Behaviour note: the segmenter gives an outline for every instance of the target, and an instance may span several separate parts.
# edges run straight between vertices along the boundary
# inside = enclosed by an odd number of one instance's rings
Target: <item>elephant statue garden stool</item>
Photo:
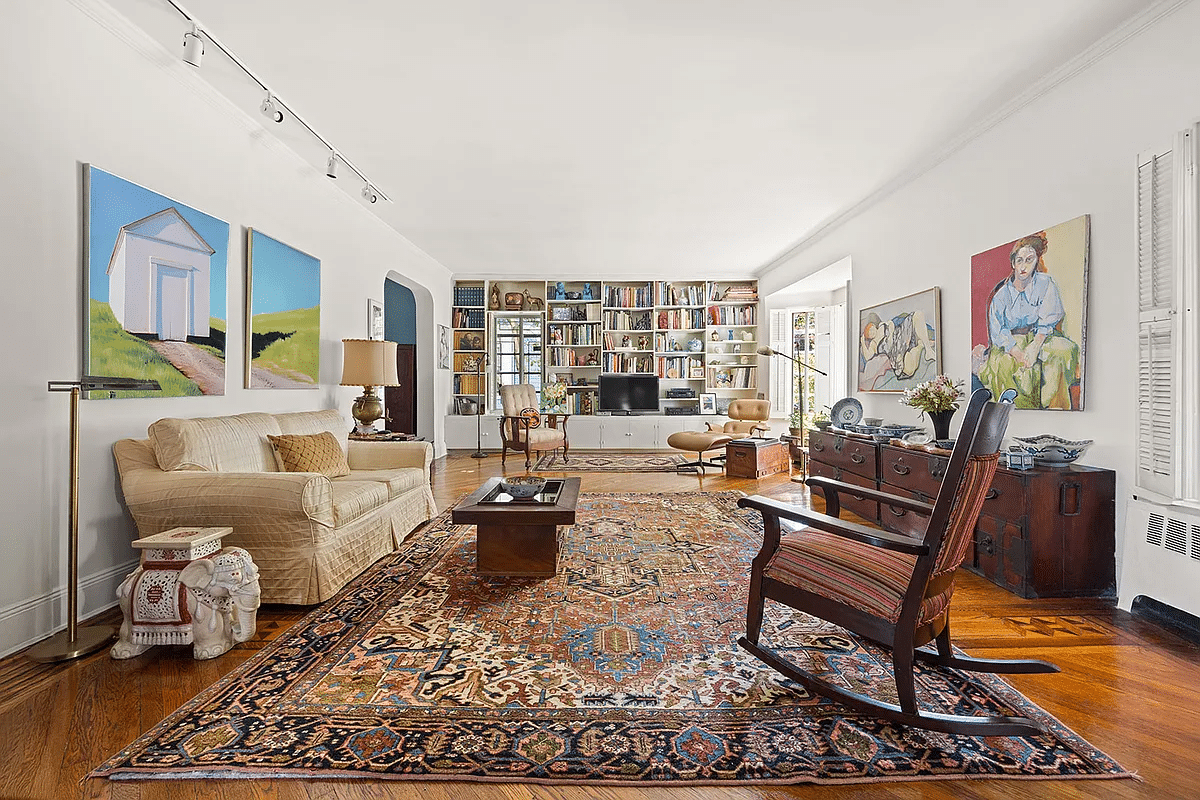
[[[260,598],[258,571],[249,553],[240,547],[221,547],[221,539],[233,531],[228,527],[176,528],[137,540],[133,544],[142,551],[141,563],[119,586],[117,594],[123,617],[118,639],[109,652],[114,659],[133,658],[158,644],[192,644],[194,659],[210,659],[227,652],[235,643],[247,641],[254,634]]]

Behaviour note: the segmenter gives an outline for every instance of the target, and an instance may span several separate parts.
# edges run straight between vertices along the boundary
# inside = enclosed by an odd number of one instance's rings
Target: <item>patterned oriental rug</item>
[[[532,469],[536,472],[675,472],[687,459],[679,453],[645,452],[579,451],[571,450],[568,454],[569,462],[564,462],[561,454],[554,452],[544,454],[538,458]]]
[[[473,528],[452,525],[446,511],[399,553],[382,560],[285,634],[93,772],[113,779],[302,777],[651,785],[656,784],[827,783],[960,778],[1089,778],[1127,776],[1120,766],[998,679],[927,669],[920,675],[921,698],[960,713],[1023,714],[1041,721],[1052,733],[1035,739],[963,737],[895,727],[810,696],[734,646],[742,632],[748,564],[760,544],[760,521],[735,505],[739,493],[597,494],[580,496],[576,525],[561,529],[560,574],[549,580],[476,577]],[[846,681],[887,695],[889,664],[880,652],[813,618],[768,606],[767,641],[796,643],[788,653]]]

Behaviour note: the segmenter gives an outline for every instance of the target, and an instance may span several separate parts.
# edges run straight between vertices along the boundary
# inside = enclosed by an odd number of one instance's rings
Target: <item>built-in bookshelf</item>
[[[490,385],[478,386],[474,359],[488,344],[493,315],[538,312],[543,315],[542,374],[535,383],[567,382],[568,412],[575,414],[592,414],[597,407],[597,385],[601,373],[652,374],[660,378],[660,406],[698,409],[699,394],[710,392],[718,394],[718,408],[734,397],[757,396],[758,297],[755,280],[545,281],[458,281],[454,293],[455,361],[455,394],[489,397],[488,409],[494,408],[497,388],[485,369],[482,379]]]

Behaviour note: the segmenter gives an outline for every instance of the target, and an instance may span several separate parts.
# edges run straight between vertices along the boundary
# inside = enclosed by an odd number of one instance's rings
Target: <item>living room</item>
[[[111,446],[123,438],[142,438],[156,419],[348,409],[361,389],[340,386],[343,338],[365,338],[364,300],[383,298],[387,281],[403,285],[415,296],[419,434],[434,447],[433,491],[440,511],[500,471],[498,449],[474,461],[466,450],[446,455],[446,416],[454,410],[452,372],[437,366],[437,325],[451,325],[455,279],[555,280],[563,266],[521,260],[498,241],[493,266],[458,262],[459,250],[437,250],[393,220],[412,220],[412,230],[436,231],[438,222],[422,215],[422,198],[403,191],[405,161],[446,162],[446,183],[467,180],[452,169],[461,140],[449,141],[444,152],[409,152],[384,180],[365,159],[361,165],[391,198],[372,206],[344,167],[337,183],[326,177],[326,150],[293,125],[272,125],[258,112],[263,93],[234,72],[211,43],[200,71],[180,62],[178,40],[187,27],[168,3],[22,0],[7,7],[4,87],[7,211],[2,222],[15,291],[5,296],[5,318],[38,348],[14,347],[5,361],[10,391],[3,432],[15,449],[5,481],[10,556],[0,568],[0,654],[10,656],[64,627],[71,431],[65,397],[45,391],[47,382],[80,377],[84,258],[82,174],[90,164],[230,223],[226,303],[230,341],[223,395],[83,402],[79,422],[79,617],[113,612],[117,587],[137,562],[134,523],[126,508]],[[976,253],[1085,214],[1090,216],[1086,402],[1080,413],[1013,412],[1008,433],[1093,440],[1086,463],[1116,471],[1116,609],[1123,614],[1144,596],[1191,615],[1200,615],[1200,581],[1144,546],[1145,533],[1126,526],[1138,448],[1135,180],[1139,154],[1166,145],[1200,116],[1193,92],[1200,74],[1200,4],[1111,2],[1096,10],[1074,2],[1038,24],[1064,38],[1075,14],[1087,40],[1028,66],[999,65],[986,94],[948,92],[907,109],[913,118],[935,117],[939,125],[911,126],[888,153],[905,167],[884,176],[871,168],[880,144],[864,134],[849,201],[810,211],[812,225],[791,222],[796,211],[768,197],[742,215],[768,218],[790,238],[700,253],[692,241],[604,274],[604,279],[753,279],[763,299],[849,256],[853,266],[848,316],[857,323],[859,309],[937,286],[941,291],[944,373],[962,379],[971,376],[970,259]],[[320,377],[308,391],[243,389],[246,227],[264,231],[322,261]],[[782,476],[763,482],[730,480],[718,472],[702,478],[688,473],[588,475],[587,492],[742,491],[807,502],[806,489]],[[1145,702],[1194,706],[1196,650],[1157,640],[1151,661],[1180,684]],[[1036,678],[1037,702],[1058,715],[1089,704],[1086,685],[1104,669]],[[1027,783],[1029,796],[1170,796],[1171,789],[1118,780],[1073,782],[1066,793],[1050,782]],[[296,108],[353,160],[360,157],[332,131],[371,123],[375,108],[315,110],[296,86]],[[867,415],[918,423],[916,411],[897,405],[895,394],[856,393]],[[82,768],[58,780],[71,785],[115,752],[84,737],[74,740]],[[1193,756],[1180,751],[1170,767],[1165,756],[1117,760],[1157,782]],[[1103,709],[1092,709],[1084,735],[1113,755],[1122,732],[1106,730]],[[1160,690],[1131,655],[1114,679],[1149,695]],[[193,695],[188,688],[145,708],[144,732]],[[61,687],[32,706],[69,716],[80,702]],[[230,48],[272,80],[250,34],[244,44],[230,31]],[[681,175],[708,169],[735,186],[717,151],[709,161],[678,166]],[[188,681],[202,689],[229,670],[215,660]],[[547,252],[585,254],[597,243],[582,236]],[[454,99],[428,99],[413,114],[435,115]],[[220,3],[197,3],[197,13],[218,18],[232,13]],[[567,273],[580,280],[597,272],[581,255]],[[1200,730],[1175,719],[1174,735],[1195,742]],[[295,782],[274,781],[270,791],[306,796]],[[524,474],[523,454],[510,455],[503,474]],[[410,786],[431,796],[458,790],[425,783]],[[774,409],[770,426],[776,435],[786,427],[783,410]],[[295,58],[308,58],[316,43],[295,41]],[[888,129],[891,119],[867,115],[873,128]],[[7,705],[5,731],[21,729]],[[949,796],[965,784],[948,781],[938,790]],[[1056,708],[1055,692],[1077,693]],[[51,796],[38,787],[16,796]],[[125,673],[109,665],[111,682]]]

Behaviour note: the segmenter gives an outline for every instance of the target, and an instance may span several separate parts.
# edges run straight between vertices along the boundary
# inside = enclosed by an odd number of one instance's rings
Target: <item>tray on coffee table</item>
[[[548,479],[542,491],[529,498],[515,498],[504,491],[502,485],[498,483],[486,492],[483,497],[476,501],[478,504],[497,505],[507,504],[522,505],[556,505],[566,483],[564,479]]]

